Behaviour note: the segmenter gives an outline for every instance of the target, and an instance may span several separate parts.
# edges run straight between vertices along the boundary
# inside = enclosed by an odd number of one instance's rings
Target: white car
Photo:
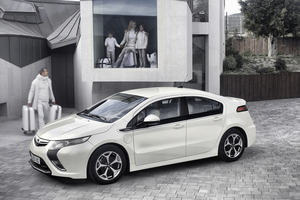
[[[103,100],[83,111],[49,123],[37,132],[30,145],[30,163],[35,170],[55,176],[77,179],[84,179],[89,177],[101,184],[107,184],[115,182],[123,175],[126,170],[131,172],[160,166],[217,156],[226,161],[237,161],[242,155],[245,148],[254,144],[256,136],[256,128],[247,109],[245,100],[221,96],[202,91],[183,88],[146,88],[126,91],[115,94]]]

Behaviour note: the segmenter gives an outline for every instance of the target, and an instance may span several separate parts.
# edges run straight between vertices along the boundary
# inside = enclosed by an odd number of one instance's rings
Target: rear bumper
[[[256,138],[256,126],[253,124],[252,126],[248,127],[247,132],[247,137],[248,143],[247,147],[248,147],[252,146],[255,142]]]

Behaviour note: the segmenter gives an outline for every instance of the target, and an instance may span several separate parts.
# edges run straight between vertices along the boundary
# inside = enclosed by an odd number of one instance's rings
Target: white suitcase
[[[51,105],[50,108],[48,118],[48,123],[61,118],[62,109],[61,106],[54,104],[56,105]]]
[[[36,129],[36,125],[35,112],[33,108],[27,105],[23,105],[22,110],[22,124],[23,128],[22,129],[24,132],[24,134],[29,133],[35,133]]]
[[[101,58],[103,59],[98,59],[97,63],[96,64],[96,68],[112,68],[112,66],[111,59],[109,58]]]

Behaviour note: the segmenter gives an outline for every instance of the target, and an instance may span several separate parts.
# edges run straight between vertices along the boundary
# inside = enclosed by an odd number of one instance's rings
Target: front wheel
[[[219,157],[225,161],[230,162],[232,162],[238,160],[242,155],[244,151],[245,147],[245,139],[243,134],[237,129],[231,129],[224,133],[224,134],[220,142],[219,147]]]
[[[124,173],[126,168],[126,158],[122,150],[115,146],[111,145],[107,145],[97,149],[92,155],[89,162],[88,173],[90,178],[91,178],[96,182],[102,184],[110,184],[115,182],[121,178],[121,177]]]

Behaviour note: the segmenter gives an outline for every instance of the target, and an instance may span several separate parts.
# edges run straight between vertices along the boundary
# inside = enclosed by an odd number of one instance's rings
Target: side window
[[[197,114],[203,114],[203,116],[211,115],[214,114],[218,114],[223,112],[223,108],[222,104],[216,101],[210,99],[198,97],[187,97],[187,102],[188,110],[190,115]]]
[[[218,102],[212,100],[213,111],[214,110],[218,110],[222,109],[222,104]]]
[[[170,98],[172,99],[167,99],[155,102],[149,105],[138,114],[132,121],[133,124],[138,124],[142,123],[147,116],[151,114],[155,115],[159,117],[161,121],[170,119],[178,117],[180,117],[180,98]]]
[[[207,112],[212,110],[212,108],[211,101],[207,99],[198,97],[187,97],[187,102],[189,114],[195,114]]]
[[[181,116],[180,115],[180,102],[179,98],[171,98],[173,99],[168,99],[159,101],[151,104],[142,111],[138,116],[144,114],[147,116],[151,114],[158,116],[160,119],[161,120],[177,117]]]

